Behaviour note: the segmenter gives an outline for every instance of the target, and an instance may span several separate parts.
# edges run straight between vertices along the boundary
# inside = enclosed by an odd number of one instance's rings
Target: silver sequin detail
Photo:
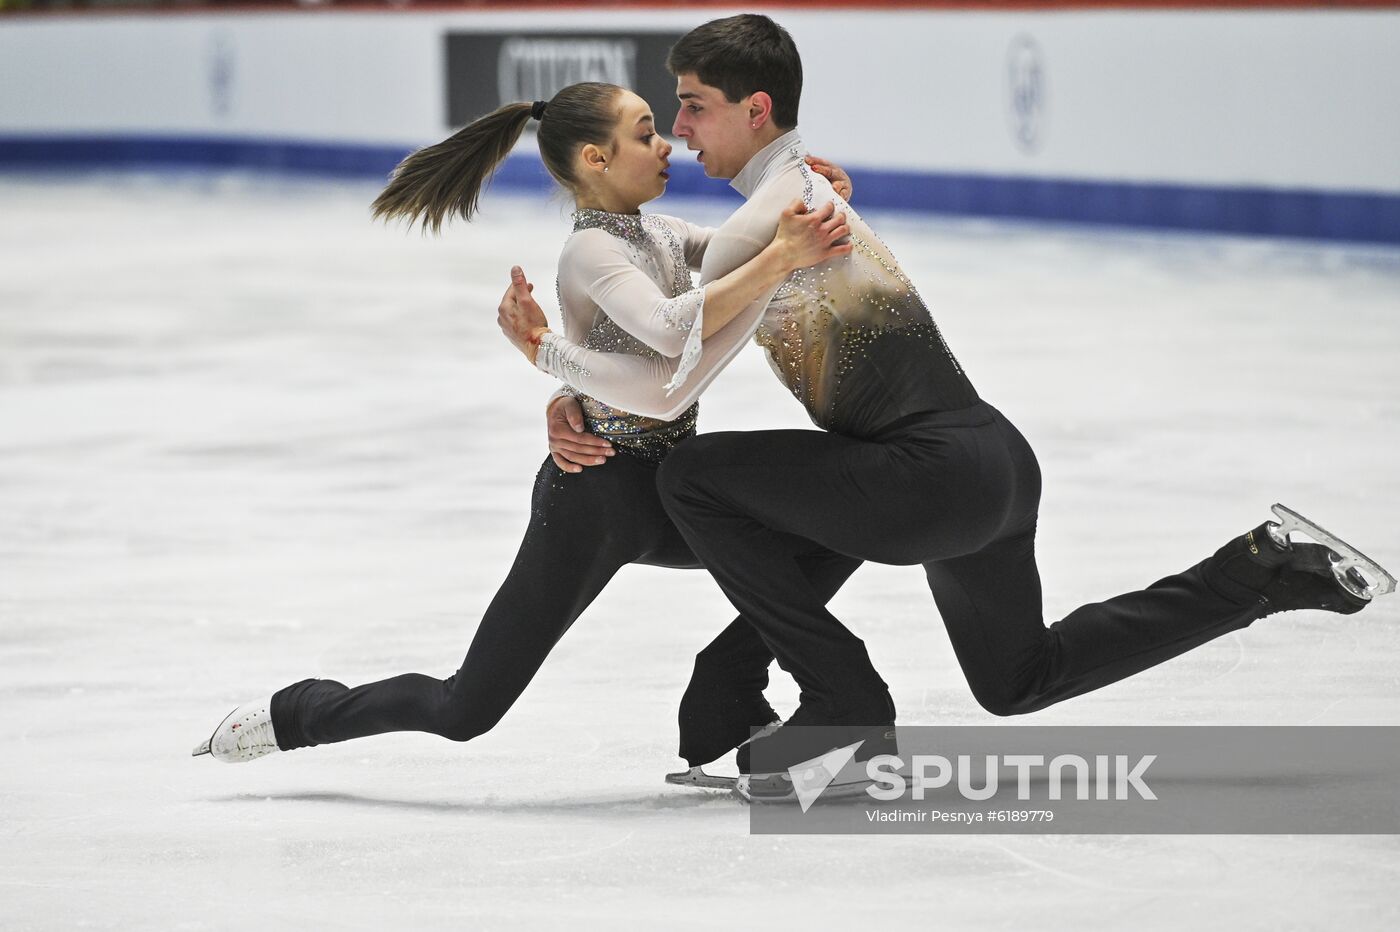
[[[840,408],[848,377],[872,378],[866,362],[884,341],[895,339],[913,341],[903,346],[937,353],[947,359],[958,379],[965,375],[913,284],[905,276],[890,250],[871,230],[868,240],[852,234],[854,275],[829,272],[823,265],[797,270],[779,287],[754,338],[765,350],[774,372],[819,426],[830,427],[841,421]],[[811,210],[814,192],[812,173],[795,146],[790,152],[803,178],[802,200]],[[835,203],[852,221],[861,222],[857,213],[838,197]]]
[[[640,268],[651,267],[661,279],[670,279],[671,289],[667,297],[672,299],[661,306],[660,315],[666,327],[689,333],[694,324],[694,313],[689,313],[691,301],[676,301],[695,288],[685,256],[684,245],[671,226],[656,216],[619,214],[591,209],[580,209],[574,213],[574,232],[586,229],[601,229],[635,247],[632,256],[634,264]],[[673,264],[668,277],[666,269],[658,265],[649,249],[656,243],[664,244]]]
[[[587,378],[591,373],[583,366],[567,359],[560,350],[557,343],[557,335],[551,332],[543,335],[538,348],[536,363],[538,367],[557,374],[562,374],[567,383],[569,374]]]
[[[672,300],[674,304],[668,306],[667,310],[674,311],[677,306],[684,305],[690,306],[685,316],[691,319],[685,330],[691,332],[684,345],[673,378],[664,385],[668,397],[683,385],[703,354],[702,330],[694,330],[693,321],[702,319],[704,291],[696,288]]]
[[[610,234],[633,244],[640,245],[645,243],[646,235],[642,229],[642,215],[621,214],[585,208],[581,208],[573,213],[574,231],[593,228],[602,229]]]
[[[802,200],[805,206],[810,210],[813,204],[813,182],[810,170],[802,154],[797,147],[792,147],[789,152],[798,163],[803,182]]]
[[[673,286],[670,297],[677,297],[694,288],[692,276],[686,260],[683,244],[670,225],[654,216],[644,216],[642,221],[645,229],[656,239],[664,241],[667,245],[674,265],[672,272]],[[691,321],[678,321],[674,325],[683,330],[689,330],[692,325]],[[668,319],[668,326],[673,323]]]
[[[574,231],[599,228],[632,246],[632,262],[639,268],[652,271],[656,280],[668,283],[671,301],[660,310],[663,323],[682,332],[692,332],[694,313],[685,314],[684,305],[697,299],[703,302],[703,292],[696,292],[685,257],[684,245],[667,222],[654,216],[619,214],[583,208],[573,213]],[[679,442],[695,434],[699,402],[693,404],[677,418],[671,421],[625,412],[577,391],[588,431],[610,440],[617,449],[650,462],[658,462]],[[581,345],[590,350],[655,358],[658,352],[621,328],[601,311]],[[676,380],[682,380],[699,356],[699,340],[690,340],[678,366]],[[672,269],[658,265],[651,250],[654,244],[664,244]]]

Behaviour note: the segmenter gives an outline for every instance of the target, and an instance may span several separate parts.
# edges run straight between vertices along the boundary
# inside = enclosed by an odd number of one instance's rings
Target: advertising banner
[[[566,85],[587,81],[611,83],[633,90],[653,106],[657,127],[668,132],[678,111],[674,79],[665,69],[665,57],[681,32],[451,32],[445,36],[445,56],[447,72],[447,120],[450,126],[462,126],[504,104],[548,99]]]

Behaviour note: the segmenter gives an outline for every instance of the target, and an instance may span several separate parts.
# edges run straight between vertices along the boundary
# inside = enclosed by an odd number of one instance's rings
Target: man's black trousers
[[[1140,590],[1081,607],[1047,628],[1033,546],[1042,479],[1033,451],[1015,427],[991,405],[981,402],[967,409],[907,418],[868,441],[809,430],[709,433],[686,442],[663,463],[658,477],[663,503],[682,534],[745,619],[722,632],[701,654],[686,699],[703,697],[713,684],[749,678],[774,656],[801,686],[799,721],[878,724],[895,720],[887,687],[870,663],[864,644],[826,609],[827,593],[813,589],[800,567],[824,556],[922,567],[961,666],[978,703],[997,716],[1031,712],[1122,679],[1250,623],[1262,614],[1262,605],[1247,593],[1222,594],[1206,561]],[[1105,520],[1104,533],[1129,537],[1135,533]]]

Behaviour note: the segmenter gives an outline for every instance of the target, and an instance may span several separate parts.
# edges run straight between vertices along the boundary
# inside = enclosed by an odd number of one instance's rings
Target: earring
[[[604,171],[605,174],[609,169],[609,167],[607,166],[605,166]]]

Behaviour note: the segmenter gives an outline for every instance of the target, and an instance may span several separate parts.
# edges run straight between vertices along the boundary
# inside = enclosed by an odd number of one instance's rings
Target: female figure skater
[[[584,82],[563,89],[551,101],[506,105],[450,137],[405,159],[372,207],[376,217],[417,219],[436,233],[452,213],[471,220],[484,182],[514,146],[529,119],[539,120],[538,141],[545,166],[576,200],[575,228],[561,255],[558,284],[566,334],[584,347],[640,361],[648,377],[660,370],[663,356],[680,360],[669,381],[678,386],[698,360],[700,347],[738,349],[748,334],[725,325],[746,306],[766,300],[791,272],[849,253],[843,215],[832,209],[808,213],[799,204],[785,213],[772,240],[745,264],[702,288],[693,288],[689,269],[698,267],[712,232],[671,217],[640,214],[639,207],[664,193],[671,147],[658,135],[647,102],[619,86]],[[266,754],[393,731],[423,731],[464,742],[491,729],[521,694],[556,642],[624,564],[635,562],[670,567],[701,568],[661,507],[655,481],[658,465],[674,446],[695,433],[696,404],[667,419],[636,415],[581,396],[590,431],[610,441],[617,454],[610,467],[569,478],[547,458],[536,477],[530,523],[509,575],[486,611],[461,668],[445,681],[413,672],[352,689],[332,680],[306,679],[234,710],[194,752],[227,762],[248,761]],[[838,558],[815,560],[805,566],[814,589],[834,594],[856,563]],[[759,697],[753,708],[736,709],[735,721],[768,723],[776,717],[761,696],[767,673],[743,695]],[[534,362],[545,327],[522,336],[519,347]],[[746,729],[736,729],[732,747],[747,737]],[[825,171],[844,181],[838,168]]]

